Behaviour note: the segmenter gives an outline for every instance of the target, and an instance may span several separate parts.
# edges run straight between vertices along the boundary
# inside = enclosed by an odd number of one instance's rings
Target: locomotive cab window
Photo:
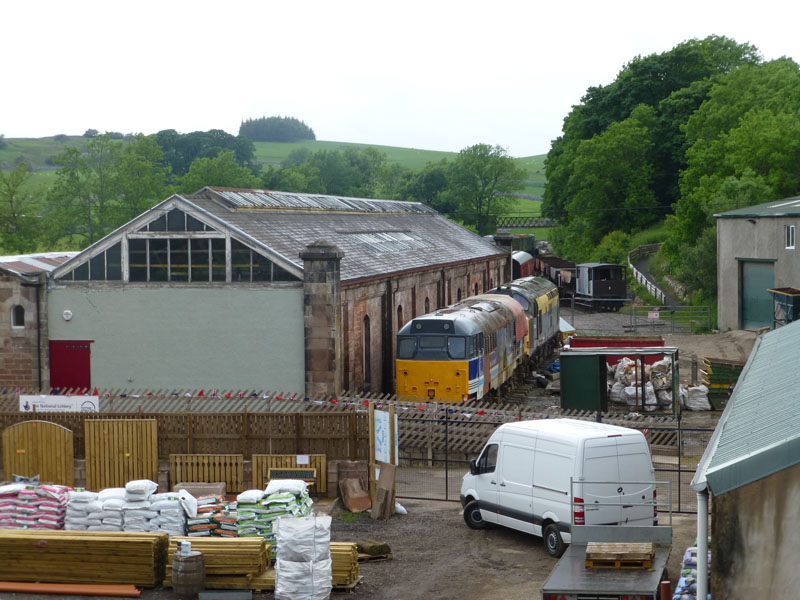
[[[419,340],[419,349],[445,349],[445,336],[421,336]]]
[[[462,337],[448,337],[448,353],[451,358],[456,359],[462,359],[466,357],[466,338]]]
[[[401,337],[398,341],[397,357],[401,359],[408,359],[413,358],[416,353],[417,345],[417,341],[416,337]]]

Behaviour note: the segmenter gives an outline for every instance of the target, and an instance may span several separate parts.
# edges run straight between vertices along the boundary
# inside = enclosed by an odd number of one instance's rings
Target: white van
[[[470,472],[463,477],[461,496],[465,522],[473,529],[482,529],[488,524],[498,524],[543,537],[546,549],[553,556],[560,557],[571,540],[571,525],[655,525],[658,517],[653,467],[648,445],[642,433],[636,430],[605,424],[568,419],[543,419],[503,424],[495,430],[477,460],[470,461]]]

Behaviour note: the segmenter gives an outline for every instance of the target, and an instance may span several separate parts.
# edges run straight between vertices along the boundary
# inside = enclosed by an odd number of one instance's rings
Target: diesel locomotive
[[[482,294],[470,297],[452,305],[415,318],[404,325],[397,335],[396,362],[396,390],[398,395],[448,402],[463,402],[480,399],[495,394],[512,381],[515,376],[526,373],[538,360],[551,354],[558,341],[559,325],[559,300],[556,285],[544,278],[531,276],[517,279]]]

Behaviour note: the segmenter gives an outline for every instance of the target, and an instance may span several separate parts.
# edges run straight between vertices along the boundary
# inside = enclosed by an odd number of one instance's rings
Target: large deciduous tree
[[[22,253],[31,252],[36,249],[40,217],[41,203],[34,194],[30,191],[29,184],[31,173],[30,165],[26,162],[20,162],[10,171],[0,171],[0,247],[3,251],[13,253]]]
[[[524,185],[525,171],[518,167],[503,147],[484,144],[477,144],[462,150],[454,160],[449,170],[449,186],[445,193],[445,200],[455,203],[459,208],[459,215],[464,223],[475,227],[480,234],[492,233],[496,228],[495,217],[510,205],[510,194],[522,190]]]
[[[111,141],[108,133],[89,140],[85,153],[75,147],[68,146],[54,161],[58,168],[55,183],[48,193],[46,207],[43,211],[49,243],[59,243],[72,247],[81,247],[95,242],[111,231],[152,206],[162,199],[168,169],[162,163],[160,149],[152,138],[136,136],[127,144]]]
[[[180,187],[181,191],[188,193],[196,192],[206,186],[213,186],[237,188],[254,188],[258,186],[258,180],[248,168],[241,166],[236,162],[234,152],[225,151],[212,158],[197,158],[191,165],[187,174],[182,178]]]

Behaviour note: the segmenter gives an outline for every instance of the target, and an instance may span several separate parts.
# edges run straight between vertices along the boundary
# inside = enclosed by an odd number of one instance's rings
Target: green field
[[[278,165],[288,157],[290,153],[297,149],[306,148],[311,151],[356,149],[372,147],[386,155],[388,163],[395,164],[414,170],[422,169],[426,164],[444,159],[452,160],[458,153],[342,142],[308,140],[291,143],[255,142],[255,158],[258,163]],[[91,139],[80,136],[67,136],[57,141],[55,137],[41,138],[6,138],[6,146],[0,150],[0,168],[7,170],[13,168],[16,161],[24,160],[30,163],[35,172],[30,180],[30,186],[38,191],[45,191],[54,183],[56,166],[52,161],[56,156],[63,152],[66,146],[75,146],[83,150]],[[545,183],[544,166],[545,155],[515,158],[519,167],[527,172],[523,193],[535,197],[543,196]],[[512,212],[528,214],[539,211],[539,202],[529,200],[519,199]]]

